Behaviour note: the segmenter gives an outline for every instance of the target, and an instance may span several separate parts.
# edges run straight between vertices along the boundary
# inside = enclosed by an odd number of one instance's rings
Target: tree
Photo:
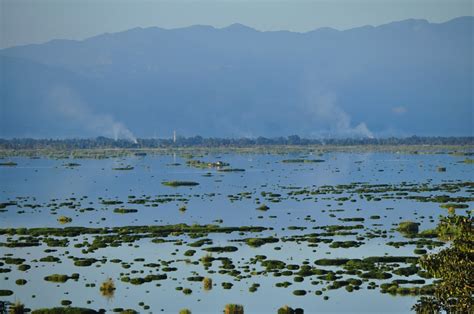
[[[422,297],[412,308],[418,313],[438,313],[443,310],[449,313],[473,313],[474,307],[474,244],[473,219],[470,215],[466,216],[453,215],[442,218],[437,228],[439,237],[448,240],[452,241],[450,247],[446,248],[435,254],[430,254],[423,256],[420,260],[420,266],[428,272],[433,277],[440,280],[436,282],[435,289],[434,297]]]

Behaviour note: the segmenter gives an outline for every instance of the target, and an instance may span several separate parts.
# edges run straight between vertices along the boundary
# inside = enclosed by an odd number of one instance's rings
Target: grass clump
[[[64,224],[72,222],[72,218],[65,216],[60,216],[57,220],[60,224]]]
[[[14,282],[18,285],[21,285],[22,286],[26,284],[27,282],[27,280],[23,279],[18,279]]]
[[[340,266],[345,264],[350,261],[350,259],[342,258],[338,258],[336,259],[319,259],[315,261],[316,266],[317,265],[324,266]]]
[[[11,166],[9,167],[17,166],[17,163],[10,161],[6,162],[0,162],[0,166]]]
[[[227,314],[242,314],[244,313],[244,309],[242,305],[234,304],[228,304],[225,306],[224,313]]]
[[[224,282],[220,285],[222,285],[223,289],[227,289],[227,290],[232,288],[233,286],[233,284],[229,282]]]
[[[192,290],[189,288],[185,288],[181,291],[186,295],[188,295],[192,294]]]
[[[419,224],[411,221],[404,221],[399,223],[397,230],[402,233],[410,235],[417,234],[419,230]]]
[[[293,293],[295,296],[302,296],[306,295],[307,291],[306,293],[306,290],[294,290]]]
[[[101,294],[106,297],[112,297],[116,289],[115,284],[112,278],[109,278],[103,282],[102,283],[99,289],[100,289]]]
[[[196,252],[196,250],[188,250],[184,252],[184,256],[194,256],[194,255]]]
[[[99,314],[104,312],[102,312],[96,311],[91,309],[74,307],[57,307],[53,308],[45,308],[32,311],[32,314]]]
[[[253,247],[259,247],[265,244],[270,243],[274,243],[279,242],[279,239],[274,237],[267,237],[265,238],[249,238],[245,239],[245,243],[250,246]]]
[[[8,296],[13,295],[13,291],[9,290],[0,290],[0,296]]]
[[[49,255],[44,257],[43,257],[38,260],[41,262],[60,262],[60,259],[56,257]]]
[[[44,280],[47,281],[58,283],[64,283],[71,278],[67,275],[61,274],[51,274],[53,275],[46,276],[45,275]]]
[[[183,186],[196,186],[200,184],[198,182],[190,181],[165,181],[161,183],[166,186],[176,187]]]
[[[283,162],[281,163],[317,163],[324,162],[324,160],[320,159],[286,159],[281,161]]]
[[[270,209],[267,205],[263,204],[255,209],[262,211],[266,211]]]
[[[132,166],[128,165],[126,166],[118,167],[114,167],[111,169],[116,170],[126,171],[128,170],[132,170],[135,168]]]
[[[287,305],[284,306],[278,309],[278,314],[302,314],[304,313],[303,309],[299,308],[294,309],[290,307]]]
[[[98,261],[97,260],[93,258],[85,258],[83,259],[77,259],[74,261],[74,265],[80,267],[86,267],[90,266],[94,263]]]
[[[22,314],[26,313],[26,311],[25,307],[20,301],[16,301],[15,303],[10,306],[8,313],[11,314]]]
[[[115,208],[114,211],[114,213],[126,214],[127,213],[135,213],[139,211],[136,209],[119,208]]]
[[[218,168],[217,171],[220,172],[245,172],[245,169],[239,168]]]
[[[212,289],[213,282],[211,278],[207,277],[206,277],[202,280],[203,288],[204,290],[208,291]]]
[[[464,209],[469,208],[469,205],[465,204],[455,203],[444,203],[446,204],[441,204],[440,207],[443,208],[450,209],[448,208],[460,209]]]
[[[224,246],[222,247],[211,247],[205,248],[202,250],[209,252],[221,253],[230,252],[234,252],[238,250],[238,248],[234,246]]]

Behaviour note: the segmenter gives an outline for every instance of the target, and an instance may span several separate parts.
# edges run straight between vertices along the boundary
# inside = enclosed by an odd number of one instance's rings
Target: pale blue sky
[[[39,43],[59,38],[74,39],[82,39],[106,32],[115,32],[137,27],[157,26],[167,28],[174,28],[200,24],[222,27],[238,22],[260,30],[287,30],[303,32],[322,27],[332,27],[338,29],[345,29],[366,25],[377,25],[409,18],[421,18],[437,23],[446,21],[459,16],[474,15],[473,8],[474,0],[289,0],[285,1],[263,0],[205,0],[201,1],[179,0],[150,0],[146,1],[130,0],[0,0],[0,48],[33,43]]]

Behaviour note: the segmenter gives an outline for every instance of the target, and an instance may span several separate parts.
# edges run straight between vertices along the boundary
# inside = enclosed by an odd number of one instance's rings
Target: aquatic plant
[[[189,250],[185,251],[183,255],[186,256],[195,256],[193,255],[197,252],[194,250]]]
[[[324,266],[338,266],[343,265],[350,261],[350,259],[344,258],[338,258],[336,259],[319,259],[315,261],[316,266],[317,265]]]
[[[299,308],[294,309],[290,307],[287,305],[284,306],[278,309],[278,314],[302,314],[304,313],[303,309]]]
[[[74,260],[74,265],[80,267],[86,267],[90,266],[98,261],[99,260],[97,260],[93,258],[79,258]]]
[[[238,248],[234,246],[224,246],[222,247],[211,247],[203,248],[204,251],[211,252],[221,253],[228,252],[234,252],[238,250]]]
[[[284,306],[280,308],[279,308],[277,313],[280,314],[294,314],[294,310],[290,307],[286,305]]]
[[[204,290],[208,291],[212,289],[213,282],[211,278],[207,277],[206,277],[202,280],[203,288]]]
[[[45,275],[44,280],[52,282],[61,283],[67,282],[66,281],[71,278],[67,275],[61,274],[51,274],[53,275],[46,276]]]
[[[435,282],[434,289],[434,296],[421,298],[412,308],[418,313],[434,313],[442,311],[449,313],[470,313],[474,308],[474,287],[472,283],[474,282],[474,220],[470,215],[464,216],[453,215],[455,216],[442,217],[437,228],[454,229],[460,230],[455,235],[449,247],[444,249],[437,253],[425,255],[420,258],[420,266],[431,275],[439,280]]]
[[[307,292],[304,290],[294,290],[293,293],[295,296],[302,296],[306,295]]]
[[[324,160],[318,159],[286,159],[281,161],[283,162],[281,163],[319,163],[324,162]]]
[[[114,167],[111,169],[115,170],[119,170],[124,171],[133,170],[134,168],[133,166],[127,165],[128,166],[118,167]]]
[[[398,231],[407,235],[410,235],[417,234],[419,230],[419,223],[417,223],[410,221],[402,221],[404,222],[400,222],[397,229]]]
[[[91,309],[74,307],[56,307],[54,308],[45,308],[34,310],[30,313],[35,314],[101,314],[106,312],[104,311],[96,311]]]
[[[26,313],[24,304],[17,300],[14,304],[11,305],[8,311],[8,314],[22,314]]]
[[[13,291],[10,290],[0,289],[0,296],[8,296],[13,295]]]
[[[266,238],[250,238],[244,239],[245,243],[248,245],[252,247],[259,247],[265,244],[270,243],[275,243],[279,242],[279,239],[274,237],[268,237]]]
[[[185,288],[181,291],[186,295],[188,295],[192,294],[192,290],[189,288]]]
[[[0,166],[8,166],[10,167],[17,166],[17,163],[15,162],[10,161],[6,162],[0,162]]]
[[[242,305],[234,304],[228,304],[225,306],[224,313],[227,314],[244,314],[244,308]]]
[[[136,209],[120,208],[115,208],[114,211],[114,213],[126,214],[127,213],[135,213],[139,211]]]
[[[449,208],[458,209],[464,209],[469,208],[469,205],[465,204],[453,203],[444,203],[446,204],[441,204],[440,207],[442,208],[451,209]]]
[[[65,216],[62,216],[58,217],[57,221],[62,224],[64,224],[72,222],[72,218]]]
[[[227,289],[227,290],[232,288],[233,286],[233,284],[229,282],[222,282],[221,284],[223,288],[223,289]]]
[[[199,183],[192,181],[165,181],[161,183],[166,186],[176,187],[183,186],[195,186],[199,185]]]
[[[239,168],[218,168],[217,171],[220,172],[245,172],[245,169]]]
[[[99,289],[101,293],[101,295],[107,298],[112,298],[114,295],[116,289],[115,284],[112,278],[111,279],[110,277],[103,282],[102,282]]]
[[[71,167],[69,168],[76,167],[80,166],[80,164],[78,163],[71,162],[69,163],[65,163],[64,166],[67,167]]]

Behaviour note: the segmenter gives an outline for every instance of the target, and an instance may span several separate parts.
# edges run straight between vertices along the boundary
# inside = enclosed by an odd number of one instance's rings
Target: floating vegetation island
[[[196,186],[200,184],[198,182],[190,181],[165,181],[161,183],[166,186],[176,187],[183,186]]]
[[[119,170],[123,171],[132,170],[135,168],[133,166],[127,165],[128,166],[115,167],[111,169],[115,170]]]
[[[324,160],[318,159],[285,159],[281,161],[284,163],[320,163],[324,162]]]
[[[224,162],[220,161],[212,162],[204,162],[199,160],[195,160],[191,159],[192,160],[187,160],[186,163],[187,165],[192,167],[205,169],[208,168],[216,168],[227,167],[231,164]]]
[[[6,166],[11,167],[19,165],[15,162],[9,161],[7,162],[0,162],[0,166]]]

